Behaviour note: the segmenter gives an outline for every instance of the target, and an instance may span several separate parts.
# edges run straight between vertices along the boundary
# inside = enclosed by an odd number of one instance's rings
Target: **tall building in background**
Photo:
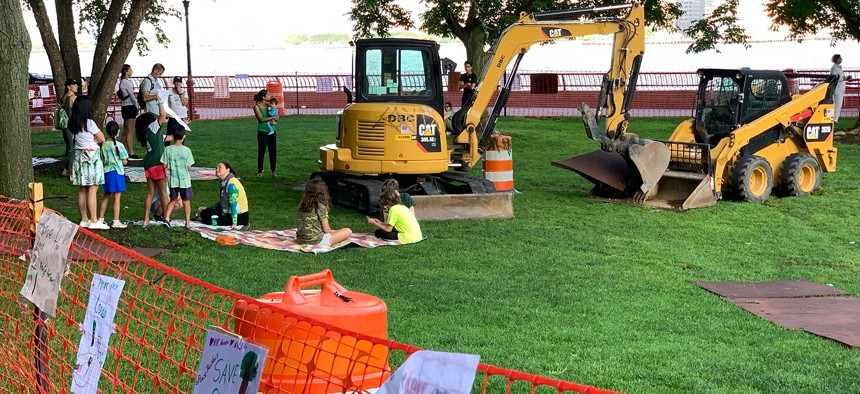
[[[702,19],[713,11],[717,6],[719,0],[679,0],[677,3],[679,4],[684,12],[684,14],[676,20],[676,26],[682,31],[688,28],[696,21]]]

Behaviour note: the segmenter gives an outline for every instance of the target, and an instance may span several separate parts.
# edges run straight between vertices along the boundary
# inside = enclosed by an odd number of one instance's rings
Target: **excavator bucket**
[[[498,192],[496,193],[474,194],[417,195],[412,196],[416,204],[416,219],[421,220],[477,219],[500,219],[513,217],[513,193]]]
[[[642,145],[631,145],[624,156],[616,152],[597,151],[563,160],[552,162],[554,166],[574,171],[596,185],[592,192],[595,196],[621,202],[632,202],[661,209],[683,210],[715,205],[716,197],[713,191],[712,178],[704,173],[668,170],[671,157],[669,149],[663,142],[650,141]]]
[[[668,148],[662,143],[655,141],[650,141],[643,145],[633,145],[628,148],[626,157],[616,152],[597,151],[566,159],[552,162],[552,165],[573,171],[599,186],[607,186],[618,193],[632,194],[636,192],[647,194],[652,187],[656,184],[668,167],[670,156]]]

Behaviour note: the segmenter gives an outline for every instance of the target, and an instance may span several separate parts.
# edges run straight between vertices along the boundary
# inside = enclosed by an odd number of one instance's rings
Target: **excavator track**
[[[379,203],[379,199],[382,185],[385,179],[396,178],[403,192],[407,192],[427,207],[433,203],[433,197],[441,197],[439,201],[458,196],[471,196],[469,200],[473,206],[468,208],[476,212],[483,209],[482,195],[497,194],[494,185],[489,181],[451,172],[431,175],[409,176],[398,175],[382,176],[355,175],[331,172],[314,172],[310,178],[319,177],[326,182],[333,203],[342,206],[364,213],[375,215],[381,213],[383,208]],[[499,197],[487,197],[494,200]],[[425,219],[443,219],[433,217]],[[424,212],[431,212],[427,208]]]

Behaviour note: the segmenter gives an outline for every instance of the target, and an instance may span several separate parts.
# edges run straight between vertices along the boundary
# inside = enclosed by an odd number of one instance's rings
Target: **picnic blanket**
[[[229,230],[232,228],[229,226],[216,226],[205,224],[195,220],[193,220],[189,223],[191,228],[204,228],[214,230]],[[184,219],[172,219],[170,222],[170,227],[183,228],[185,223]],[[164,226],[166,225],[166,223],[158,221],[151,219],[149,225]],[[128,224],[142,226],[143,224],[143,220],[138,220],[134,221],[129,221]],[[181,210],[175,211],[178,216],[183,216]]]
[[[213,231],[204,227],[197,227],[191,229],[207,239],[214,240],[218,237],[224,236],[233,237],[241,244],[275,250],[294,252],[301,252],[318,254],[327,252],[352,245],[367,248],[392,245],[402,245],[399,241],[382,240],[369,233],[353,233],[350,238],[337,244],[328,246],[299,244],[295,242],[297,229],[256,231]]]
[[[61,160],[56,158],[50,157],[33,157],[32,160],[32,166],[34,167],[53,163],[61,161]]]
[[[213,180],[217,179],[214,168],[196,167],[192,167],[189,172],[190,174],[191,180]],[[143,167],[124,167],[125,175],[130,182],[141,183],[145,183],[146,181]]]

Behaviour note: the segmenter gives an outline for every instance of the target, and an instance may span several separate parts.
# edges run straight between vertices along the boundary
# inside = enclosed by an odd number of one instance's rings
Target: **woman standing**
[[[222,162],[216,166],[216,175],[220,180],[220,201],[209,207],[201,207],[197,210],[199,219],[202,223],[223,226],[229,225],[233,229],[246,226],[249,224],[248,203],[244,188],[236,176],[234,169],[228,163]]]
[[[67,79],[65,83],[65,90],[59,101],[60,106],[65,110],[70,119],[73,112],[72,109],[77,97],[77,93],[79,88],[79,83],[73,79]],[[73,135],[69,130],[71,123],[62,131],[65,146],[65,166],[61,176],[69,176],[72,164],[74,160],[74,149],[75,144]]]
[[[122,104],[121,110],[123,121],[123,132],[121,138],[122,143],[127,149],[130,158],[134,159],[138,158],[134,152],[135,120],[139,111],[138,104],[135,96],[133,83],[129,80],[133,72],[132,68],[129,64],[124,64],[121,70],[119,88],[121,94]]]
[[[107,225],[98,221],[97,200],[97,193],[100,185],[104,184],[104,171],[99,146],[105,140],[102,133],[93,119],[92,102],[86,95],[75,100],[73,107],[72,115],[69,120],[69,130],[74,136],[74,144],[75,148],[74,159],[71,170],[73,184],[79,187],[78,198],[78,207],[82,217],[80,224],[81,227],[92,229],[110,229]]]
[[[836,54],[832,56],[833,67],[831,67],[830,74],[838,77],[836,81],[836,87],[833,92],[834,114],[833,118],[834,126],[838,121],[843,103],[846,86],[846,81],[851,80],[851,76],[846,76],[843,71],[841,64],[842,64],[842,59],[840,54]]]
[[[258,171],[257,178],[262,177],[263,165],[266,150],[268,148],[271,173],[273,177],[277,177],[276,170],[277,153],[276,146],[276,133],[274,127],[274,122],[278,121],[278,116],[268,116],[269,102],[270,97],[267,89],[262,89],[254,96],[255,104],[253,110],[258,122],[257,129],[258,153]]]

